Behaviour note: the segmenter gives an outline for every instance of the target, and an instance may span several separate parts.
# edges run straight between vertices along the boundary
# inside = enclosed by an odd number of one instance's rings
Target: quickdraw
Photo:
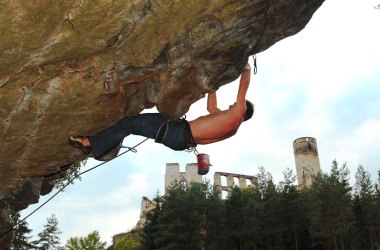
[[[257,74],[257,62],[256,55],[253,55],[254,66],[253,64],[254,75],[255,74]]]

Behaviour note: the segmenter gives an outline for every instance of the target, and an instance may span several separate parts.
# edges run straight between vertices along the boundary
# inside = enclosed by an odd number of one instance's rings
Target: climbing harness
[[[186,115],[185,115],[178,120],[183,121],[186,127],[187,146],[188,146],[187,152],[194,152],[197,158],[197,164],[198,174],[200,175],[204,175],[208,173],[209,171],[209,167],[212,166],[210,163],[208,154],[202,153],[198,153],[197,149],[196,148],[197,145],[192,135],[190,126],[186,119]]]
[[[121,153],[112,159],[109,160],[101,163],[91,168],[76,175],[72,178],[67,181],[68,182],[61,187],[55,194],[42,204],[22,219],[15,225],[14,225],[4,233],[0,234],[0,239],[12,231],[24,221],[44,206],[49,202],[61,192],[71,183],[80,176],[101,166],[125,154],[130,151],[135,153],[137,152],[136,147],[137,147],[149,139],[150,138],[145,138],[145,139],[135,145],[136,146],[130,147],[126,147],[122,146],[121,148],[126,148],[127,150]]]
[[[164,140],[167,134],[169,126],[169,121],[168,121],[164,123],[160,126],[160,127],[156,135],[155,140],[156,143],[163,143]]]
[[[191,130],[190,126],[186,119],[186,118],[185,114],[184,116],[174,121],[168,121],[162,124],[159,129],[156,135],[155,140],[156,143],[163,143],[164,140],[166,136],[171,122],[176,122],[183,123],[185,127],[185,134],[187,146],[187,149],[184,151],[190,152],[194,152],[197,158],[198,172],[199,175],[204,175],[208,173],[209,171],[209,167],[211,166],[208,155],[204,153],[199,154],[196,148],[196,144],[193,137],[192,138]]]

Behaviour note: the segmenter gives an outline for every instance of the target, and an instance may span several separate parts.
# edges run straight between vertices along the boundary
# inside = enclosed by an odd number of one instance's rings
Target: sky
[[[255,105],[255,113],[252,119],[243,124],[236,135],[222,142],[197,147],[198,153],[207,153],[213,166],[205,178],[212,181],[214,172],[225,172],[252,175],[258,174],[258,167],[262,166],[271,173],[276,184],[283,179],[282,172],[288,167],[295,173],[295,164],[292,144],[295,139],[306,136],[316,138],[322,171],[329,172],[332,162],[335,158],[340,166],[346,162],[353,182],[357,168],[360,164],[370,173],[373,180],[377,180],[377,172],[380,168],[380,11],[379,0],[326,0],[305,28],[297,34],[280,41],[265,51],[257,55],[258,73],[251,75],[251,81],[247,96]],[[173,151],[150,140],[137,147],[138,153],[128,153],[82,176],[82,181],[75,182],[27,220],[34,236],[42,231],[47,218],[54,214],[58,217],[62,245],[71,237],[85,236],[96,229],[104,241],[112,245],[112,235],[128,231],[134,227],[139,219],[141,199],[144,195],[151,199],[158,193],[163,194],[166,163],[179,163],[183,172],[187,163],[196,163],[196,156],[192,153]],[[217,93],[219,107],[224,110],[235,101],[238,85],[237,80],[219,89]],[[205,97],[193,105],[186,116],[190,120],[207,113]],[[133,146],[143,140],[143,137],[131,136],[124,140],[124,146]],[[41,197],[39,204],[32,205],[21,213],[22,218],[51,196]],[[85,170],[99,163],[91,158],[81,170]]]

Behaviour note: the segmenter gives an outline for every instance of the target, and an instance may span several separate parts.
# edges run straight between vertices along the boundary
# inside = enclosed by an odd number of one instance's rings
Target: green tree
[[[349,172],[345,163],[338,169],[338,164],[334,159],[332,166],[330,175],[323,173],[318,176],[313,183],[309,192],[308,201],[311,222],[310,225],[310,232],[313,239],[313,246],[329,249],[344,249],[346,245],[350,245],[351,220],[352,216],[351,195],[351,188],[348,182],[349,176]]]
[[[246,199],[251,199],[247,202],[247,206],[245,209],[246,216],[249,216],[249,210],[251,210],[250,213],[251,217],[249,219],[249,223],[251,227],[252,231],[252,236],[251,234],[253,245],[253,249],[265,249],[265,240],[264,233],[265,229],[264,222],[265,207],[261,192],[258,188],[254,188],[250,190],[250,196]]]
[[[58,225],[58,220],[55,215],[56,214],[52,214],[51,217],[47,218],[47,222],[44,226],[44,230],[40,233],[38,235],[39,239],[36,241],[37,247],[38,250],[47,250],[62,249],[59,247],[60,243],[60,239],[59,234],[63,233],[59,230]]]
[[[369,172],[364,170],[364,169],[360,164],[355,175],[355,180],[354,199],[353,203],[355,218],[355,226],[356,232],[354,236],[355,238],[356,247],[362,248],[375,249],[379,243],[378,236],[378,228],[379,218],[377,206],[376,201],[375,188],[372,182],[371,177]]]
[[[279,219],[278,215],[279,203],[279,195],[273,182],[272,175],[266,171],[264,167],[259,167],[259,172],[257,176],[257,181],[254,188],[250,188],[244,189],[234,188],[225,202],[226,206],[226,224],[229,236],[231,238],[228,242],[230,249],[272,249],[276,247],[279,236],[278,226]]]
[[[166,194],[157,203],[156,210],[148,216],[149,220],[144,229],[141,249],[203,249],[207,250],[242,249],[291,249],[295,250],[308,249],[376,249],[379,244],[380,234],[380,171],[378,173],[378,181],[375,186],[371,180],[369,173],[360,165],[355,176],[356,181],[352,197],[350,182],[350,173],[345,162],[340,167],[335,159],[332,164],[330,173],[322,173],[317,176],[311,187],[300,190],[294,185],[295,177],[290,168],[283,171],[284,179],[277,187],[274,183],[271,174],[260,166],[257,181],[254,188],[241,189],[235,186],[226,200],[221,200],[217,191],[206,185],[185,186],[178,184],[167,190]],[[135,247],[126,238],[129,247]]]
[[[209,186],[207,194],[207,199],[205,205],[205,212],[204,216],[205,224],[205,235],[204,250],[220,250],[225,249],[225,240],[227,237],[225,222],[225,214],[226,212],[225,207],[221,198],[220,193],[216,188]]]
[[[20,218],[20,214],[18,213],[13,213],[11,216],[12,223],[14,228],[14,238],[12,243],[11,250],[27,250],[32,249],[35,247],[33,243],[29,240],[33,237],[30,235],[32,231],[28,226],[28,223],[25,221],[21,221]]]
[[[74,163],[70,165],[65,168],[61,178],[55,181],[54,186],[54,188],[59,189],[60,189],[70,184],[74,184],[74,180],[76,179],[80,181],[81,181],[81,177],[79,176],[81,169],[87,162],[87,160],[85,160],[78,162],[74,162]]]
[[[176,183],[166,191],[166,195],[156,198],[156,208],[149,213],[147,217],[148,221],[144,228],[142,235],[142,244],[141,249],[177,249],[181,248],[186,249],[226,249],[224,244],[225,232],[225,212],[223,204],[218,192],[208,184],[199,184],[193,183],[188,186],[181,185],[180,183]]]
[[[139,240],[132,238],[128,236],[127,236],[120,240],[117,240],[115,244],[112,248],[114,250],[137,250],[141,249],[141,244]]]
[[[380,171],[379,169],[378,174],[377,182],[375,185],[375,189],[373,205],[375,207],[373,207],[374,221],[374,227],[376,234],[376,238],[377,242],[379,242],[380,236],[380,192],[378,186],[379,188],[380,182]]]
[[[260,215],[262,239],[261,242],[261,247],[265,249],[272,249],[276,246],[279,235],[278,226],[278,217],[273,215],[277,215],[280,208],[279,205],[279,194],[277,190],[276,185],[274,184],[272,175],[266,171],[264,167],[259,167],[258,180],[258,188],[261,194],[261,198],[260,202],[257,207]]]
[[[227,249],[241,249],[243,240],[242,231],[244,223],[243,213],[242,208],[243,210],[243,202],[241,190],[235,186],[231,191],[228,198],[225,202],[226,210],[226,223],[227,233],[228,237],[225,242],[228,247]]]
[[[70,250],[89,250],[87,249],[96,250],[104,250],[106,245],[106,242],[102,242],[100,237],[98,231],[93,231],[86,236],[84,237],[71,237],[67,242],[65,246],[65,249]]]
[[[241,198],[242,204],[241,215],[243,219],[244,223],[240,227],[241,232],[240,235],[241,239],[240,244],[241,249],[256,249],[257,245],[256,245],[258,237],[257,219],[255,212],[257,207],[260,206],[261,201],[261,195],[252,188],[241,189]]]
[[[162,197],[161,214],[157,219],[158,227],[158,232],[155,236],[154,243],[158,249],[200,249],[204,241],[204,234],[202,233],[204,230],[204,214],[207,186],[203,184],[193,183],[187,186],[177,183],[167,190],[166,194]]]
[[[269,194],[270,192],[270,190],[269,189],[273,187],[273,179],[272,175],[268,172],[266,171],[264,167],[260,166],[258,170],[257,181],[257,189],[260,191],[262,198],[265,198],[265,194]]]
[[[155,198],[153,199],[156,203],[156,207],[152,210],[148,212],[147,217],[147,222],[144,226],[144,228],[141,237],[142,237],[141,244],[141,249],[148,250],[153,249],[157,249],[156,243],[155,240],[158,236],[159,234],[159,229],[158,218],[160,217],[161,213],[161,203],[162,197],[157,193]]]
[[[307,210],[304,201],[304,192],[298,191],[295,185],[296,177],[291,169],[288,168],[283,172],[284,180],[279,183],[279,204],[278,211],[276,215],[279,224],[278,229],[280,232],[278,241],[278,247],[285,249],[293,249],[297,250],[302,249],[307,249],[309,244],[308,238],[307,227],[310,223],[307,216]]]

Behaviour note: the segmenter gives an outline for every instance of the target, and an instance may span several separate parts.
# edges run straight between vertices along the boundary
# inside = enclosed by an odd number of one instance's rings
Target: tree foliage
[[[58,220],[54,213],[53,215],[52,213],[51,217],[47,218],[47,222],[44,226],[44,230],[38,234],[39,239],[34,243],[36,244],[38,250],[48,250],[61,249],[60,246],[60,238],[59,236],[62,232],[59,230],[58,225]]]
[[[222,199],[219,190],[208,183],[202,184],[193,183],[188,186],[178,183],[167,189],[165,195],[155,197],[156,207],[147,216],[148,221],[144,228],[117,241],[112,248],[116,250],[153,249],[194,249],[217,250],[252,249],[256,250],[269,249],[321,250],[326,249],[377,249],[380,244],[380,169],[375,183],[369,173],[360,165],[355,174],[355,184],[350,186],[350,171],[345,163],[339,166],[338,162],[334,160],[329,173],[322,172],[314,180],[309,188],[299,189],[295,184],[296,177],[289,168],[283,172],[283,179],[277,186],[273,181],[272,175],[263,167],[259,167],[257,182],[252,187],[241,189],[235,185],[226,199]],[[26,222],[20,222],[17,214],[11,217],[15,224],[19,225],[15,232],[15,240],[12,249],[32,249],[45,250],[60,249],[58,221],[54,214],[48,219],[43,231],[38,234],[39,240],[30,243],[30,230]],[[98,232],[94,231],[85,237],[73,237],[65,244],[65,249],[72,250],[92,249],[97,250],[105,249],[106,242],[101,242]]]
[[[30,235],[32,231],[29,227],[27,222],[25,221],[21,221],[20,218],[20,214],[18,213],[13,213],[12,215],[11,213],[11,218],[12,224],[14,228],[14,238],[12,243],[11,250],[25,250],[34,249],[34,245],[31,241],[32,236]]]
[[[136,228],[134,229],[133,229],[126,235],[122,238],[120,239],[116,239],[116,241],[112,247],[112,250],[137,250],[141,249],[141,241],[140,236],[142,232],[142,228]],[[155,248],[150,248],[153,249]]]
[[[167,190],[166,194],[158,199],[157,205],[148,218],[148,222],[142,234],[142,249],[252,249],[256,250],[267,249],[293,249],[297,250],[306,249],[376,249],[380,244],[380,170],[377,183],[372,182],[369,174],[359,165],[355,178],[356,182],[354,186],[350,186],[350,172],[346,164],[339,165],[334,159],[329,173],[321,173],[314,181],[311,187],[301,190],[294,184],[296,177],[289,168],[284,171],[284,180],[277,185],[273,183],[272,175],[262,167],[259,168],[256,187],[241,189],[237,187],[233,188],[225,200],[221,199],[217,190],[209,185],[195,185],[185,186],[178,184]]]
[[[355,239],[355,247],[363,249],[375,249],[379,244],[380,225],[379,214],[380,202],[379,197],[376,190],[376,185],[373,185],[369,172],[365,171],[363,167],[359,166],[355,175],[356,182],[355,182],[353,202],[353,208],[355,216],[355,220],[354,221],[356,230]]]
[[[162,197],[161,210],[160,217],[157,218],[157,222],[159,226],[154,241],[155,244],[158,249],[178,249],[182,248],[189,249],[200,249],[203,241],[204,220],[205,196],[207,191],[204,185],[200,184],[194,184],[189,187],[184,186],[177,182],[172,188],[167,190],[167,194]]]
[[[99,234],[97,231],[93,231],[86,236],[84,237],[71,237],[67,242],[65,246],[65,249],[70,250],[89,250],[87,249],[96,250],[104,250],[106,245],[106,242],[102,242]]]
[[[351,229],[350,218],[352,218],[351,203],[351,188],[348,183],[349,173],[345,164],[343,164],[339,169],[337,162],[333,161],[330,174],[323,173],[318,176],[310,189],[307,204],[309,208],[311,224],[310,232],[313,242],[313,246],[331,249],[344,249],[350,239],[349,234]]]
[[[79,162],[74,162],[70,167],[69,166],[62,177],[55,181],[54,186],[55,189],[61,189],[70,184],[74,184],[74,180],[78,180],[81,181],[81,177],[79,175],[82,167],[87,163],[87,159]]]

